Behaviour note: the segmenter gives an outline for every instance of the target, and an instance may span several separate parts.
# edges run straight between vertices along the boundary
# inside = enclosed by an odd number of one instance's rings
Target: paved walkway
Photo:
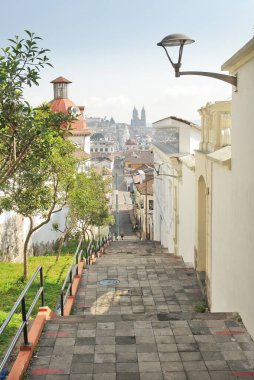
[[[209,313],[199,314],[195,313],[195,306],[203,300],[194,270],[186,266],[181,259],[167,253],[160,245],[153,242],[130,241],[114,242],[107,250],[107,254],[100,258],[95,265],[85,269],[72,316],[52,320],[47,323],[39,343],[39,348],[28,373],[28,379],[33,380],[142,380],[213,380],[254,379],[254,344],[243,326],[232,314],[220,313]],[[119,280],[117,284],[104,285],[99,282],[105,279]]]

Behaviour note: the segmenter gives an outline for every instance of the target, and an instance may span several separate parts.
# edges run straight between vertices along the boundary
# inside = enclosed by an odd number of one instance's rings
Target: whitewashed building
[[[231,136],[232,154],[228,152],[227,156],[228,165],[223,165],[225,154],[213,158],[212,223],[211,228],[212,232],[211,287],[211,311],[235,311],[239,312],[249,332],[254,336],[254,305],[253,300],[254,278],[253,274],[254,260],[254,235],[253,231],[254,225],[254,183],[253,152],[254,130],[253,126],[254,114],[253,100],[254,96],[254,37],[244,46],[223,65],[222,69],[233,75],[237,75],[237,91],[232,88],[232,132]]]
[[[169,117],[153,123],[154,133],[154,140],[153,144],[155,175],[154,178],[154,239],[160,241],[168,249],[170,253],[181,254],[187,262],[194,263],[194,255],[195,223],[193,217],[195,214],[194,201],[195,203],[195,180],[193,151],[198,148],[201,132],[198,126],[188,121],[174,117]]]

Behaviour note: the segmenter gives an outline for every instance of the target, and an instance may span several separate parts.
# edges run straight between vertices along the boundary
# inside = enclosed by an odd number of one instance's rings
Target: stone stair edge
[[[148,320],[160,322],[169,321],[180,321],[184,320],[188,321],[209,320],[234,320],[238,318],[238,313],[222,312],[213,313],[209,312],[203,313],[198,313],[192,312],[194,313],[146,313],[124,314],[98,315],[71,315],[63,317],[58,316],[48,321],[47,320],[47,324],[72,324],[88,322],[95,321],[99,322],[122,321],[150,321]]]

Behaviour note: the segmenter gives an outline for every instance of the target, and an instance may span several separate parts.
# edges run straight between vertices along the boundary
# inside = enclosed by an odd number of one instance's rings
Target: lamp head
[[[169,60],[175,71],[175,76],[178,77],[180,76],[181,59],[182,59],[183,46],[186,44],[190,44],[194,42],[195,41],[191,39],[187,36],[183,34],[175,33],[177,34],[171,34],[163,38],[161,42],[157,43],[157,46],[161,46],[165,51]],[[173,47],[175,46],[179,46],[179,50],[178,61],[174,63],[169,54],[167,50],[167,47]]]
[[[175,34],[171,34],[165,37],[160,41],[162,42],[157,43],[157,46],[167,47],[174,46],[179,46],[194,43],[192,42],[196,42],[194,40],[183,34],[177,33]]]

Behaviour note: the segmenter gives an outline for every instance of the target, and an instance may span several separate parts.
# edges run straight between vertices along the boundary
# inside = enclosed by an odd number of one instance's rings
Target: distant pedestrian
[[[123,240],[124,236],[124,233],[122,231],[120,235],[122,240]]]

